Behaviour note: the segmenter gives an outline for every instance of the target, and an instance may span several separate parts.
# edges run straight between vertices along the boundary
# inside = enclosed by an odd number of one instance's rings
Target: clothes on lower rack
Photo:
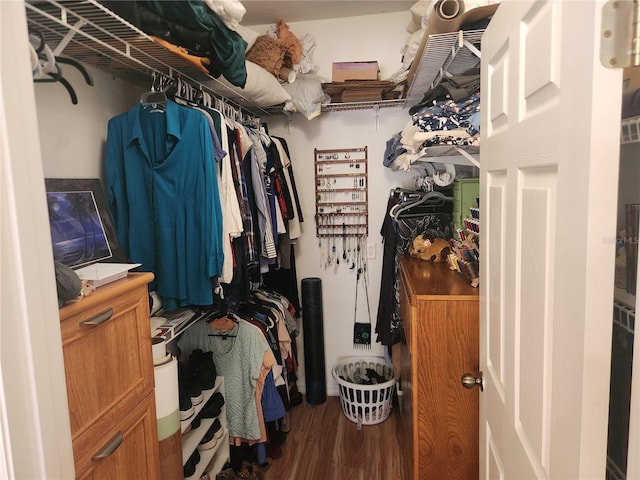
[[[285,296],[262,288],[252,293],[251,301],[237,306],[238,315],[232,314],[223,315],[213,312],[185,331],[176,343],[181,353],[189,357],[194,350],[211,351],[217,372],[225,378],[225,394],[227,398],[227,420],[232,444],[237,445],[269,441],[267,423],[283,421],[290,407],[290,391],[298,392],[295,386],[295,373],[298,367],[295,339],[298,333],[294,309]],[[207,317],[216,319],[208,322]],[[236,320],[231,322],[228,315]]]
[[[212,351],[217,373],[225,378],[225,402],[229,435],[235,445],[245,441],[251,443],[266,441],[266,430],[261,425],[257,399],[261,399],[264,380],[268,372],[275,363],[275,358],[264,337],[259,330],[242,319],[230,330],[221,331],[214,328],[215,320],[211,325],[204,320],[197,323],[185,331],[177,341],[181,352],[187,355],[197,349],[207,352]]]

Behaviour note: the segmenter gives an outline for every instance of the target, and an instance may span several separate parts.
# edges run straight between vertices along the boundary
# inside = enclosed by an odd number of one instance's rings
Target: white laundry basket
[[[393,368],[385,362],[384,357],[346,357],[336,364],[332,370],[333,379],[338,383],[340,396],[343,412],[348,419],[360,425],[368,425],[379,424],[388,418],[391,412],[395,383]],[[346,380],[358,376],[364,376],[367,368],[375,370],[377,374],[391,379],[380,384],[368,385],[362,385]]]

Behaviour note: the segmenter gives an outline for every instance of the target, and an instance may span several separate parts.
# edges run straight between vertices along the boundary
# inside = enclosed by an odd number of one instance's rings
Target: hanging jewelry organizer
[[[341,259],[347,263],[354,264],[352,260],[361,246],[362,241],[368,234],[368,178],[367,147],[336,150],[326,150],[314,149],[316,209],[316,234],[320,248],[325,250],[322,256],[325,266],[333,264],[339,265]]]

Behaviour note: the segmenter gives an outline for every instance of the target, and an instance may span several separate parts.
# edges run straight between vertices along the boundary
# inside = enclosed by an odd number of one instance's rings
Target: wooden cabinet
[[[154,390],[154,373],[151,347],[147,285],[154,277],[148,273],[138,273],[99,288],[81,301],[62,307],[60,313],[66,381],[73,447],[77,478],[159,478],[159,455]]]
[[[479,302],[478,289],[470,286],[456,273],[450,270],[446,263],[432,263],[410,258],[402,258],[400,270],[400,307],[407,343],[403,346],[401,379],[402,395],[400,402],[403,430],[407,447],[406,456],[411,479],[427,479],[467,480],[478,478],[478,418],[479,388],[467,389],[461,385],[461,378],[466,372],[478,376],[479,362]]]

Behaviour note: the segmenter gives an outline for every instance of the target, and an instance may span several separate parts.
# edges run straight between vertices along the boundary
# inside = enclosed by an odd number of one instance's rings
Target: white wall
[[[287,22],[290,31],[300,38],[307,34],[312,35],[316,40],[316,47],[313,54],[314,63],[317,68],[316,73],[331,82],[332,62],[365,61],[378,61],[380,72],[379,79],[385,79],[401,67],[401,56],[400,51],[409,35],[406,30],[411,16],[408,11],[374,15],[302,22]],[[264,34],[271,25],[249,27],[260,34]]]
[[[299,115],[292,115],[290,124],[283,115],[268,119],[270,133],[285,137],[290,148],[305,218],[302,236],[295,247],[298,280],[308,277],[319,277],[322,283],[326,375],[329,395],[338,395],[337,386],[331,376],[331,368],[340,357],[354,355],[384,355],[384,348],[375,341],[375,327],[380,288],[383,246],[380,231],[384,218],[390,190],[397,186],[412,186],[415,173],[394,172],[382,165],[387,140],[395,133],[401,130],[409,119],[408,110],[401,108],[384,108],[379,110],[379,122],[373,110],[327,112],[310,121]],[[353,331],[356,281],[355,273],[342,265],[337,272],[322,267],[314,223],[315,203],[314,149],[344,149],[368,146],[369,214],[369,242],[375,245],[377,258],[369,260],[369,299],[372,321],[373,346],[370,351],[353,348]],[[313,56],[319,74],[330,80],[333,61],[378,61],[381,80],[401,67],[400,49],[404,44],[407,34],[405,29],[409,19],[408,12],[345,19],[289,23],[291,31],[299,37],[309,32],[318,42]],[[368,316],[362,282],[359,287],[357,317],[358,322],[368,322]],[[304,388],[304,359],[301,359],[300,385]],[[264,32],[264,27],[251,27],[260,32]],[[299,341],[302,350],[302,335]],[[304,318],[300,323],[304,329]]]
[[[393,133],[400,131],[409,119],[407,111],[398,107],[379,110],[379,129],[375,128],[376,120],[374,110],[325,113],[310,122],[300,115],[293,115],[290,122],[282,115],[267,119],[271,133],[286,138],[291,151],[296,180],[300,191],[305,220],[302,237],[296,246],[298,280],[308,277],[321,277],[323,285],[323,304],[325,328],[325,354],[329,394],[337,395],[329,370],[340,356],[364,353],[353,349],[353,338],[355,278],[353,273],[342,269],[337,273],[320,268],[320,260],[313,220],[315,208],[314,193],[313,149],[349,148],[367,146],[369,155],[369,238],[376,246],[376,258],[369,261],[369,299],[374,330],[377,309],[382,260],[382,245],[379,233],[384,217],[389,190],[397,186],[411,186],[414,174],[393,172],[381,164],[386,143]],[[130,108],[139,98],[139,89],[99,71],[91,69],[96,86],[88,88],[80,75],[71,66],[63,70],[78,94],[79,105],[72,105],[64,88],[55,84],[38,84],[35,89],[45,177],[102,177],[103,149],[106,136],[106,125],[109,118]],[[399,52],[405,41],[409,12],[324,21],[289,23],[291,29],[298,37],[310,32],[318,42],[313,56],[320,75],[330,78],[332,61],[378,60],[382,78],[399,69],[401,60]],[[359,294],[358,321],[368,321],[368,316],[361,283]],[[376,343],[366,354],[382,354],[383,348]],[[304,392],[304,361],[301,357],[300,386]],[[302,337],[299,337],[299,352],[303,356]],[[267,27],[251,27],[262,34]]]
[[[78,70],[68,65],[63,65],[63,76],[71,83],[78,98],[78,103],[73,105],[65,88],[59,83],[39,83],[35,84],[38,119],[45,177],[50,178],[103,178],[104,152],[108,120],[114,116],[128,110],[139,101],[141,89],[96,69],[90,67],[86,67],[94,82],[94,86],[88,86]]]

